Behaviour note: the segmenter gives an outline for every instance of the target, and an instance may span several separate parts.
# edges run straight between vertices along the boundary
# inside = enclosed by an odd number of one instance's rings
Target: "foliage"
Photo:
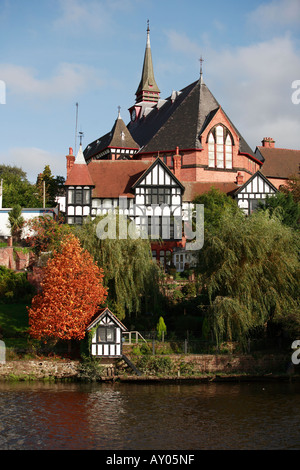
[[[233,217],[241,212],[236,201],[232,197],[228,196],[224,193],[217,189],[213,187],[206,193],[199,195],[195,197],[193,203],[196,204],[204,204],[204,223],[206,228],[216,229],[220,226],[222,214],[225,212],[230,212]]]
[[[294,202],[299,203],[300,203],[300,176],[296,175],[292,175],[289,179],[286,185],[284,185],[280,187],[280,191],[284,192],[285,194],[290,193],[292,194]]]
[[[300,202],[295,202],[293,196],[292,192],[279,192],[272,196],[267,196],[263,203],[260,204],[260,210],[268,210],[271,215],[275,214],[282,219],[283,224],[287,225],[296,229],[299,229],[300,215]]]
[[[126,239],[119,239],[117,234],[117,239],[100,239],[97,235],[97,225],[102,218],[98,217],[93,220],[75,228],[75,233],[81,241],[83,247],[88,250],[98,264],[103,267],[104,277],[104,284],[108,289],[108,305],[115,314],[122,320],[126,314],[131,316],[140,312],[142,308],[146,311],[153,311],[158,303],[159,295],[159,268],[152,261],[149,241],[140,238],[134,239],[129,237]]]
[[[38,174],[36,185],[39,196],[42,201],[45,195],[45,207],[54,207],[56,204],[55,200],[57,196],[63,194],[64,189],[64,185],[65,179],[61,176],[53,176],[49,165],[46,165],[42,173]]]
[[[218,343],[224,339],[231,341],[235,339],[245,340],[251,328],[265,325],[270,321],[285,322],[291,315],[300,325],[299,284],[299,257],[300,241],[298,233],[289,227],[283,225],[281,221],[274,214],[271,218],[268,212],[262,212],[258,211],[248,218],[241,215],[232,218],[231,213],[224,213],[220,221],[220,225],[217,231],[208,231],[206,235],[206,241],[199,257],[199,271],[202,280],[203,290],[207,292],[210,305],[207,312],[208,321]]]
[[[100,380],[103,375],[104,369],[104,367],[98,359],[89,356],[85,356],[79,364],[77,370],[78,374],[78,378],[80,381],[87,382],[96,382]]]
[[[27,223],[26,226],[30,234],[27,238],[27,242],[32,248],[34,252],[38,255],[42,252],[47,252],[55,250],[58,251],[60,248],[61,241],[66,235],[72,232],[69,226],[63,223],[64,221],[62,217],[56,218],[49,215],[46,215],[30,219]]]
[[[102,271],[93,260],[90,254],[80,246],[79,240],[73,235],[69,233],[63,241],[60,252],[55,252],[53,258],[48,260],[42,285],[42,292],[34,297],[29,312],[30,335],[34,338],[40,339],[51,338],[66,340],[75,339],[83,339],[85,335],[85,330],[99,306],[105,301],[107,292],[103,285],[103,276]]]
[[[165,336],[167,332],[167,328],[164,321],[163,317],[161,316],[159,319],[159,320],[156,327],[159,340],[161,337],[162,339],[162,334],[163,332]]]
[[[12,270],[7,268],[3,266],[0,266],[0,303],[8,303],[25,301],[30,299],[34,295],[35,291],[33,287],[27,280],[26,273],[17,273]]]
[[[26,208],[30,207],[32,208],[41,207],[42,201],[38,195],[36,186],[28,181],[26,173],[22,169],[15,166],[5,165],[0,165],[0,179],[3,179],[3,207],[12,207],[18,204],[19,205]]]
[[[22,209],[20,205],[15,205],[11,210],[8,215],[8,221],[11,232],[12,237],[15,238],[16,241],[20,241],[21,236],[23,227],[25,223],[24,219],[22,215]]]
[[[166,374],[171,373],[173,369],[173,364],[170,358],[166,356],[164,357],[145,355],[138,357],[135,366],[145,374],[151,375]]]

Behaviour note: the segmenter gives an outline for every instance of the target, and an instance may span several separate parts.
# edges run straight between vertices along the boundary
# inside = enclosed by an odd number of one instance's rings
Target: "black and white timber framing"
[[[247,180],[235,193],[235,198],[237,201],[239,207],[243,210],[246,215],[250,215],[258,206],[259,202],[263,202],[267,196],[275,195],[278,191],[276,187],[259,171],[258,171]]]
[[[88,332],[92,330],[93,334],[91,344],[91,355],[95,357],[104,357],[111,358],[122,357],[122,332],[128,330],[109,309],[106,308],[99,311],[99,315],[95,318],[87,328]]]

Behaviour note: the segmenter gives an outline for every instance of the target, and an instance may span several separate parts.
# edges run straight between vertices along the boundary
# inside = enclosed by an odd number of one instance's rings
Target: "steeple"
[[[142,77],[136,93],[136,103],[143,102],[143,101],[150,102],[158,102],[159,98],[160,91],[156,83],[154,76],[152,58],[150,42],[150,36],[149,19],[147,22],[147,39],[143,66]]]

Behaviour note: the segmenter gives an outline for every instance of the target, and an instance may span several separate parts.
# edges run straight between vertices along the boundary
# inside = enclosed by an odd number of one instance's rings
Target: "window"
[[[111,342],[115,342],[115,330],[117,330],[113,327],[111,327],[99,326],[97,330],[97,342],[104,342],[106,343]]]
[[[86,187],[85,187],[83,191],[83,204],[87,205],[90,204],[90,189]]]
[[[207,144],[208,142],[208,164],[209,168],[221,168],[232,169],[232,138],[227,128],[221,125],[217,125],[217,126],[213,128],[208,137]]]
[[[68,204],[74,204],[74,188],[72,187],[71,189],[71,186],[68,190]]]
[[[170,205],[171,201],[171,188],[161,187],[149,187],[145,189],[146,193],[146,197],[145,201],[146,205],[153,205],[151,204],[161,205],[163,204]]]
[[[182,232],[181,217],[177,218],[172,216],[145,216],[140,218],[139,226],[142,232],[142,238],[148,238],[153,240],[157,239],[170,240],[180,240],[182,237]]]
[[[75,193],[75,204],[77,205],[81,205],[82,203],[82,188],[76,188]]]

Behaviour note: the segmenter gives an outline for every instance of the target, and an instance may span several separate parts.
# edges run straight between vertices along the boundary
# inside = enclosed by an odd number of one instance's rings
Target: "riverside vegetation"
[[[187,266],[184,274],[175,274],[171,262],[165,273],[152,262],[149,240],[98,240],[95,229],[97,221],[91,220],[79,227],[70,227],[57,220],[42,218],[34,221],[36,233],[27,243],[38,257],[42,251],[50,251],[50,262],[55,263],[55,257],[60,255],[66,235],[76,237],[83,250],[87,250],[91,258],[103,271],[103,288],[107,290],[106,305],[132,330],[155,332],[161,318],[158,334],[167,336],[169,340],[175,335],[188,331],[197,339],[210,343],[210,352],[219,352],[222,344],[239,344],[240,353],[245,353],[249,341],[274,340],[274,345],[280,341],[286,353],[290,354],[290,345],[300,334],[300,289],[299,280],[300,266],[299,255],[300,249],[299,226],[294,219],[298,215],[299,199],[288,197],[288,204],[284,205],[284,196],[245,218],[233,200],[213,189],[207,194],[199,197],[194,201],[205,205],[205,243],[193,272],[194,278],[190,280],[191,269]],[[43,357],[72,357],[61,333],[53,337],[34,338],[30,335],[28,314],[26,306],[34,305],[35,292],[27,280],[25,273],[14,273],[2,267],[0,273],[0,334],[7,347],[8,358]],[[160,359],[147,354],[136,354],[136,359],[145,370],[162,368],[165,372],[171,368],[166,357]],[[73,357],[80,358],[80,345],[76,337],[67,336],[72,348]],[[292,205],[294,217],[286,217]],[[84,297],[75,301],[81,302],[84,309]],[[54,278],[53,285],[60,286]],[[51,294],[51,279],[48,287]]]

